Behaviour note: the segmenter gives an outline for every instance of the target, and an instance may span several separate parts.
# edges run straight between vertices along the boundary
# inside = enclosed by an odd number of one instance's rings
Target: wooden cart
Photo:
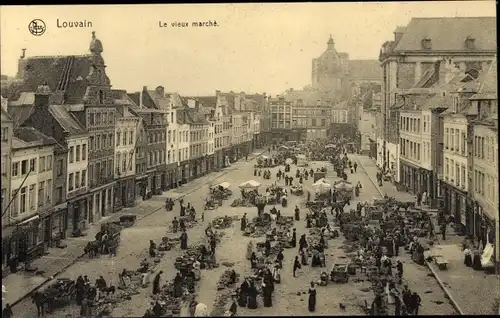
[[[334,264],[332,268],[331,275],[331,281],[335,283],[347,283],[349,279],[348,270],[348,264]]]

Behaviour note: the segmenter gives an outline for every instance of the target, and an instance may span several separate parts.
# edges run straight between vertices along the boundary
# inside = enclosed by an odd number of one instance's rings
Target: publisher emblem
[[[40,36],[44,34],[46,30],[46,25],[43,20],[37,19],[33,19],[29,24],[28,28],[30,33],[35,36]]]

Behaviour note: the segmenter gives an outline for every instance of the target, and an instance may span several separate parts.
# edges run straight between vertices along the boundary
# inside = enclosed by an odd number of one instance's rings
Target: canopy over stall
[[[336,146],[332,144],[329,144],[325,146],[325,149],[334,148],[336,148]]]
[[[341,181],[336,182],[334,185],[335,189],[342,191],[351,191],[353,190],[353,186],[351,182],[341,180]]]
[[[212,186],[212,188],[219,187],[221,187],[225,189],[229,189],[231,185],[229,182],[223,182],[214,186]]]
[[[258,182],[254,180],[250,180],[245,182],[239,185],[239,188],[244,189],[254,189],[260,187],[261,184]]]
[[[331,184],[327,182],[324,178],[322,178],[318,180],[312,185],[316,192],[321,193],[327,192],[327,191],[331,189]]]
[[[282,145],[277,149],[280,151],[288,151],[289,149],[287,146],[283,145]]]

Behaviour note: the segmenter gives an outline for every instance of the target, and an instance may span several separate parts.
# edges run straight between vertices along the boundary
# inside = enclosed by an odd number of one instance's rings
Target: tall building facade
[[[382,135],[377,137],[377,163],[382,167],[395,171],[399,171],[399,155],[400,151],[399,138],[399,118],[390,110],[396,101],[396,95],[412,88],[422,82],[428,81],[439,74],[439,68],[436,68],[436,61],[445,60],[452,58],[453,62],[460,70],[477,74],[479,70],[485,69],[496,53],[496,18],[480,17],[478,18],[413,18],[406,27],[397,27],[394,33],[394,39],[383,44],[378,58],[382,66],[383,81],[382,86],[382,105],[381,109],[382,119]],[[399,181],[400,177],[397,172],[394,177],[394,181]],[[445,30],[454,30],[449,33]],[[432,38],[429,34],[433,34]]]

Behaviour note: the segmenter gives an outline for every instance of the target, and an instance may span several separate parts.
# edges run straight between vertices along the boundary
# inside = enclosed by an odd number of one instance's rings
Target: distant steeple
[[[330,50],[334,50],[335,48],[335,44],[331,34],[330,35],[329,39],[327,43],[329,51]]]

